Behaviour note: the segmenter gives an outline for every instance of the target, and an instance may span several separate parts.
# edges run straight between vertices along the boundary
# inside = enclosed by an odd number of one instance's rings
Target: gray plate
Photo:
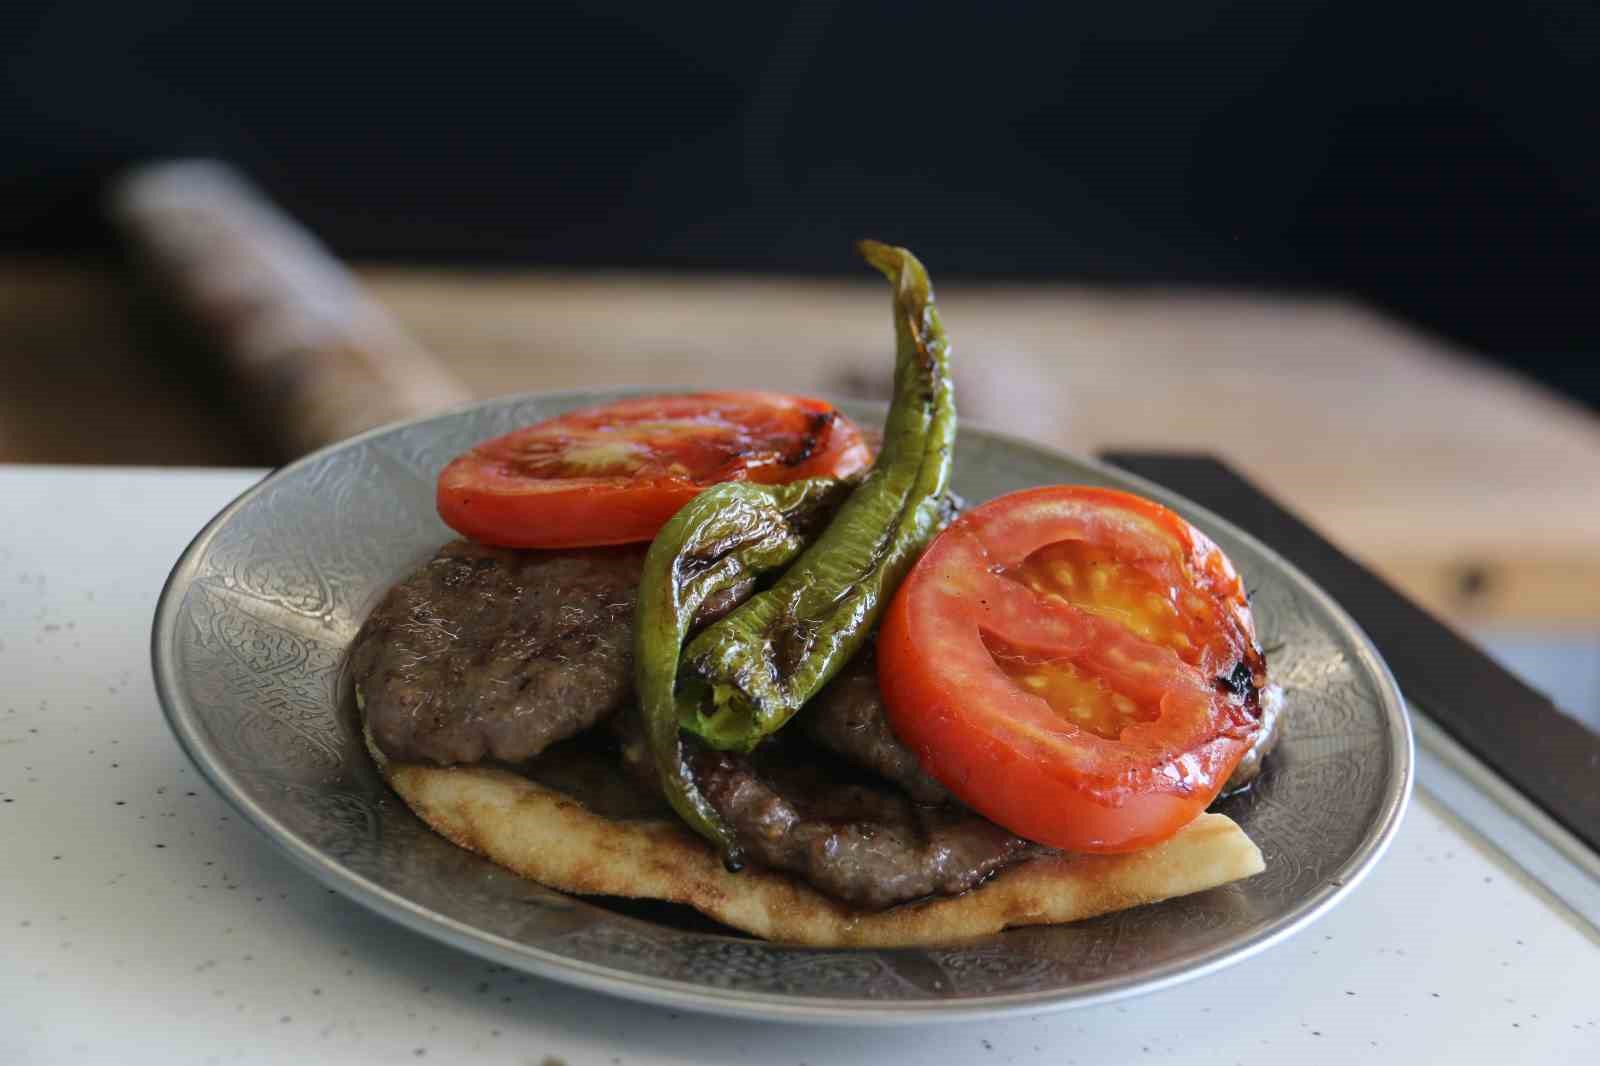
[[[1096,1003],[1159,988],[1215,970],[1283,940],[1330,907],[1372,866],[1395,832],[1413,784],[1411,734],[1396,684],[1369,641],[1330,598],[1270,550],[1223,520],[1154,485],[1093,463],[971,427],[962,428],[955,488],[972,502],[1038,484],[1073,482],[1128,487],[1172,506],[1220,542],[1254,591],[1254,614],[1274,678],[1288,694],[1286,736],[1254,790],[1221,805],[1263,849],[1267,870],[1253,879],[1201,894],[1067,926],[1025,929],[942,949],[826,950],[800,948],[653,924],[527,883],[431,833],[391,794],[371,764],[341,700],[343,654],[376,596],[451,536],[434,514],[433,481],[442,463],[479,440],[568,409],[613,398],[617,391],[516,397],[370,433],[288,465],[242,495],[202,530],[177,563],[157,607],[153,635],[155,682],[171,726],[194,763],[238,810],[322,882],[406,926],[497,962],[552,979],[637,999],[718,1013],[777,1019],[863,1023],[968,1018]],[[845,404],[866,425],[882,420],[881,406]]]

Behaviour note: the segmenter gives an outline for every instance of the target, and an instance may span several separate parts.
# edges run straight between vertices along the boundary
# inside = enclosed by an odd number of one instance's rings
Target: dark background
[[[237,161],[345,255],[415,260],[854,274],[849,241],[866,234],[911,244],[943,277],[1035,277],[1124,284],[1188,283],[1341,290],[1537,375],[1600,405],[1600,82],[1600,6],[1589,0],[1490,5],[1302,0],[1033,5],[830,3],[795,8],[645,3],[350,5],[289,0],[270,5],[151,1],[117,3],[10,4],[0,18],[0,252],[99,252],[110,242],[94,208],[100,183],[121,164],[153,155],[209,154]]]

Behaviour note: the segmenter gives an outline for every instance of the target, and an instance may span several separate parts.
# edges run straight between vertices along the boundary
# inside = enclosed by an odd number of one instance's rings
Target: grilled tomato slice
[[[484,442],[445,466],[437,483],[437,507],[442,520],[461,534],[484,543],[513,548],[565,548],[649,541],[683,504],[710,484],[734,480],[773,483],[823,476],[846,477],[866,468],[873,458],[858,427],[825,401],[768,392],[709,392],[695,394],[639,397],[566,414]]]
[[[1261,730],[1260,695],[1267,679],[1243,584],[1227,558],[1207,537],[1169,509],[1129,493],[1093,487],[1055,486],[1007,494],[967,512],[936,538],[895,594],[878,640],[879,679],[893,731],[917,753],[926,769],[969,806],[1020,836],[1072,851],[1116,852],[1140,849],[1169,837],[1208,807]]]

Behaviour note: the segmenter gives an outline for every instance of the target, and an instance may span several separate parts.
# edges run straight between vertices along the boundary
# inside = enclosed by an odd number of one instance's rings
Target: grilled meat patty
[[[954,802],[948,791],[922,768],[915,754],[893,733],[888,723],[878,683],[875,650],[869,643],[797,716],[794,723],[814,742],[901,787],[914,801],[936,805]]]
[[[793,873],[824,893],[865,909],[879,909],[926,896],[959,894],[974,887],[1003,868],[1053,850],[1018,837],[960,805],[918,803],[892,784],[869,776],[798,734],[779,733],[751,754],[715,751],[689,740],[693,773],[708,802],[733,828],[742,849],[759,864]],[[630,707],[607,723],[621,745],[624,764],[638,780],[655,782],[638,712]]]
[[[644,557],[643,547],[554,552],[519,552],[459,541],[446,545],[429,563],[391,589],[370,615],[352,647],[351,666],[369,727],[380,750],[399,761],[449,765],[491,760],[512,763],[528,759],[555,742],[584,731],[632,700],[632,636],[635,599]]]
[[[919,804],[891,786],[841,782],[824,762],[792,762],[777,751],[761,751],[752,757],[704,749],[691,764],[702,791],[718,813],[733,826],[742,847],[759,863],[798,875],[824,893],[869,910],[932,895],[955,895],[973,888],[998,870],[1051,850],[1018,837],[961,806]]]

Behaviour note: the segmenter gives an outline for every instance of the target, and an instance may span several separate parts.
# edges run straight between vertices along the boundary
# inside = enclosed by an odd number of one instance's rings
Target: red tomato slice
[[[562,548],[649,541],[679,508],[706,486],[723,481],[783,482],[818,476],[846,477],[868,466],[872,457],[857,426],[824,401],[767,392],[713,392],[636,398],[574,412],[489,440],[446,465],[437,482],[437,508],[442,519],[461,534],[487,544],[521,548]]]
[[[1221,549],[1174,512],[1134,495],[1101,488],[1056,485],[1002,496],[964,514],[934,540],[898,591],[886,614],[878,642],[879,679],[893,731],[918,754],[925,768],[969,806],[1023,837],[1072,851],[1114,852],[1140,849],[1170,836],[1209,806],[1261,728],[1259,694],[1267,678],[1242,583]]]

